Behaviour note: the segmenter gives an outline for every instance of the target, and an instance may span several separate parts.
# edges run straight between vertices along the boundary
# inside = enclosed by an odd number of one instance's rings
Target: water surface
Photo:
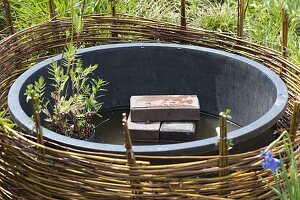
[[[122,131],[122,113],[126,113],[128,117],[129,112],[129,108],[120,108],[118,109],[103,111],[100,113],[103,118],[98,119],[98,125],[96,129],[95,139],[94,142],[102,143],[115,144],[121,145],[124,144],[124,139]],[[219,125],[219,119],[215,116],[204,113],[200,113],[200,119],[197,124],[196,135],[196,140],[207,139],[205,138],[213,137],[217,135],[216,129]],[[227,126],[228,132],[234,131],[240,127],[233,123],[229,122],[228,121]],[[134,142],[135,145],[158,144],[166,144],[161,142],[159,143],[148,143]]]

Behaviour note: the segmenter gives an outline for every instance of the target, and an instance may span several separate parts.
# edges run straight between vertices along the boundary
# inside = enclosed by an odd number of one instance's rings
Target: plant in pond
[[[39,113],[41,112],[43,108],[42,103],[44,100],[44,98],[43,97],[45,88],[44,77],[40,77],[39,80],[40,81],[37,81],[33,84],[31,84],[27,85],[26,91],[25,94],[27,97],[26,99],[27,103],[30,99],[32,101],[33,109],[34,111]]]
[[[25,95],[27,96],[27,100],[31,99],[34,108],[34,112],[38,113],[43,112],[46,116],[45,122],[47,122],[46,126],[52,130],[57,132],[74,138],[86,140],[92,136],[95,130],[95,126],[92,122],[93,116],[101,116],[97,114],[103,104],[96,100],[101,97],[100,92],[107,83],[107,82],[100,78],[94,79],[90,77],[98,67],[98,65],[91,65],[85,68],[80,58],[76,53],[78,49],[74,44],[74,36],[76,32],[77,40],[83,28],[83,23],[82,16],[84,5],[83,4],[79,14],[72,6],[71,9],[71,14],[72,24],[71,31],[66,31],[67,38],[70,37],[70,41],[67,45],[63,54],[61,63],[53,62],[50,67],[49,70],[50,79],[54,88],[54,91],[50,93],[50,99],[44,100],[43,96],[45,88],[44,79],[41,77],[37,83],[28,85]],[[34,119],[36,122],[40,119]]]
[[[54,101],[53,114],[49,114],[48,109],[44,109],[47,117],[46,121],[48,122],[51,128],[59,132],[75,138],[84,139],[88,139],[93,134],[95,126],[92,123],[92,117],[97,114],[101,107],[102,103],[99,103],[96,99],[101,96],[97,96],[99,91],[103,91],[102,87],[108,83],[101,79],[90,79],[89,77],[98,66],[94,65],[83,68],[81,60],[76,57],[76,48],[71,44],[69,44],[67,50],[64,55],[61,66],[54,62],[51,66],[50,72],[55,90],[51,93],[51,97]],[[67,94],[68,87],[71,87],[70,95]]]
[[[99,92],[104,90],[103,87],[108,83],[101,78],[94,79],[89,77],[99,67],[96,65],[92,65],[84,68],[81,59],[76,55],[77,49],[71,42],[67,47],[61,63],[53,62],[49,70],[50,79],[53,81],[52,86],[54,87],[54,91],[50,94],[52,101],[48,100],[44,100],[43,96],[45,88],[44,78],[41,77],[38,82],[28,85],[25,95],[27,96],[27,100],[32,100],[32,103],[36,112],[43,112],[46,116],[47,127],[55,131],[66,135],[72,137],[80,139],[89,139],[94,132],[95,127],[92,121],[93,116],[97,114],[101,107],[102,104],[96,100],[100,97]]]
[[[279,138],[269,145],[265,151],[263,151],[261,157],[263,158],[262,167],[266,170],[270,169],[273,174],[275,182],[275,187],[271,186],[271,188],[281,200],[296,200],[300,199],[300,183],[297,164],[297,160],[300,157],[295,157],[293,147],[290,136],[287,131],[284,131]],[[281,141],[283,137],[287,137],[284,141],[284,148],[288,163],[284,164],[284,160],[280,156],[280,160],[273,157],[271,151],[274,146],[280,141]]]

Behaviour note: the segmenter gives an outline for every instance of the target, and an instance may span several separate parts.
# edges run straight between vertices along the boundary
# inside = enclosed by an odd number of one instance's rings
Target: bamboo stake
[[[111,14],[113,18],[116,18],[116,0],[111,0]],[[111,33],[112,37],[118,37],[118,34],[112,31]],[[115,22],[113,20],[112,24],[114,28],[115,25]]]
[[[12,17],[10,4],[9,0],[3,0],[4,8],[7,22],[8,26],[9,34],[11,35],[15,33],[15,30],[14,29]]]
[[[181,27],[182,29],[186,29],[187,22],[186,21],[186,0],[181,0]]]
[[[50,21],[55,21],[57,20],[57,16],[55,12],[55,9],[54,0],[49,0],[49,9],[50,17]],[[57,29],[55,25],[53,23],[52,28],[52,33],[55,39],[59,34],[58,31],[55,29]],[[54,48],[53,51],[54,54],[58,54],[60,53],[60,49],[58,48]]]
[[[220,140],[218,144],[219,152],[219,156],[221,156],[219,162],[219,166],[220,168],[227,167],[228,165],[228,158],[224,158],[223,156],[227,156],[228,155],[227,140],[227,122],[226,124],[227,117],[222,111],[220,114]],[[228,175],[228,171],[221,171],[220,174],[220,176],[224,176]]]
[[[51,22],[52,20],[55,21],[56,20],[56,16],[55,9],[54,1],[53,0],[49,0],[49,6],[50,16]]]
[[[237,33],[238,38],[243,38],[243,32],[245,13],[244,4],[244,0],[238,0],[238,18]]]
[[[116,17],[116,9],[115,5],[116,1],[115,3],[116,0],[111,0],[111,11],[112,17]]]
[[[283,8],[282,11],[282,54],[284,58],[287,58],[288,56],[287,44],[288,42],[288,16],[286,8]],[[284,63],[280,68],[279,76],[282,77],[284,72],[283,73],[283,68],[285,68]]]
[[[297,131],[299,127],[300,121],[300,101],[297,100],[296,102],[295,100],[293,112],[291,119],[290,130],[290,135],[293,142],[295,140]]]
[[[11,8],[9,0],[3,0],[4,8],[7,22],[8,26],[9,34],[11,35],[15,33],[15,31],[12,18]],[[21,63],[19,62],[18,61],[15,65],[17,69],[21,69]],[[17,51],[14,53],[18,54],[19,52],[19,50],[15,50]]]
[[[285,8],[283,9],[282,10],[282,54],[284,57],[288,57],[287,42],[288,44],[288,16],[286,8]]]
[[[123,118],[122,122],[124,138],[125,142],[126,154],[127,162],[130,167],[135,167],[137,166],[136,163],[135,155],[132,149],[132,142],[130,134],[128,127],[127,118],[125,113],[122,114]],[[132,189],[132,193],[137,194],[139,194],[139,192],[135,190],[139,190],[141,189],[140,182],[139,180],[132,180],[131,182],[131,186],[133,190]]]
[[[223,156],[227,156],[228,155],[227,138],[227,117],[225,113],[221,112],[220,115],[220,133],[218,146],[219,152],[219,157],[220,155],[219,162],[219,168],[224,168],[228,166],[228,158]],[[219,176],[222,177],[227,176],[228,174],[228,170],[223,170],[219,172]],[[221,186],[221,192],[222,194],[226,193],[226,190],[224,190],[226,187],[227,186],[222,183]]]
[[[136,164],[135,156],[133,151],[132,148],[132,142],[130,134],[128,129],[126,113],[124,113],[122,114],[123,118],[122,123],[123,129],[124,139],[126,151],[126,155],[127,161],[129,166],[135,166]]]

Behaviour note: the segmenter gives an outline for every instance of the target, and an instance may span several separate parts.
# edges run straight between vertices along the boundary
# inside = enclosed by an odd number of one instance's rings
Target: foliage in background
[[[247,15],[245,21],[245,28],[246,38],[251,41],[274,49],[280,50],[280,47],[282,38],[281,34],[282,28],[282,21],[281,12],[284,7],[287,7],[289,12],[289,34],[288,47],[291,55],[300,62],[300,55],[298,51],[300,44],[300,34],[299,30],[300,24],[299,8],[296,4],[290,3],[291,1],[287,2],[283,0],[264,0],[265,3],[260,3],[257,1],[252,1],[249,5]]]
[[[290,26],[288,46],[291,54],[293,58],[300,62],[300,55],[299,51],[300,45],[300,15],[298,14],[300,10],[300,0],[249,0],[249,4],[245,20],[245,39],[269,47],[280,50],[281,38],[281,11],[283,7],[287,7],[290,14]],[[237,0],[187,0],[187,15],[189,25],[212,30],[224,32],[234,35],[236,34],[237,14]],[[133,15],[175,23],[179,23],[180,11],[180,0],[116,0],[117,13]],[[49,20],[48,0],[10,0],[14,11],[14,18],[19,29],[23,29],[38,23]],[[85,1],[85,14],[106,13],[110,13],[110,0],[76,0],[74,4],[77,8]],[[54,0],[58,17],[63,17],[70,16],[70,0]]]
[[[226,32],[230,34],[236,34],[237,18],[237,6],[236,1],[227,1],[221,4],[219,1],[203,0],[191,0],[191,4],[188,7],[187,15],[188,17],[188,23],[194,26],[206,29],[211,30],[222,32]]]

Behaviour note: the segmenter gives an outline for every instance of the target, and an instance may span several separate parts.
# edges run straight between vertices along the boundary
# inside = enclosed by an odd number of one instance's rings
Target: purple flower
[[[280,160],[275,158],[274,159],[271,153],[272,152],[266,151],[268,152],[262,151],[261,154],[261,158],[263,158],[263,160],[262,165],[263,169],[267,170],[270,169],[273,174],[277,172],[277,168],[281,166],[282,166],[282,164]]]

